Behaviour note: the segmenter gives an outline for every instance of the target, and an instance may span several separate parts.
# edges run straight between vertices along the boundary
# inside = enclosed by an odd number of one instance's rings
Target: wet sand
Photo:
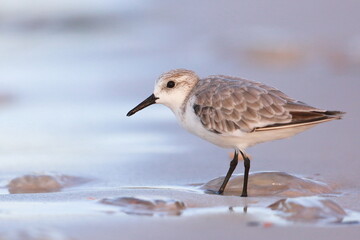
[[[308,218],[303,216],[288,219],[288,215],[267,207],[282,198],[275,194],[271,196],[241,198],[237,196],[218,196],[203,193],[197,188],[187,186],[179,187],[137,187],[97,188],[85,186],[54,193],[18,194],[3,195],[1,199],[2,212],[0,216],[2,220],[2,233],[5,239],[13,239],[11,236],[27,236],[14,239],[99,239],[139,239],[151,239],[155,237],[162,239],[170,238],[181,239],[185,237],[203,237],[214,239],[219,237],[232,238],[242,234],[259,239],[264,236],[282,239],[289,238],[283,233],[294,234],[292,238],[297,239],[313,235],[319,238],[330,239],[352,238],[359,228],[360,213],[348,210],[344,214],[336,207],[330,211],[322,205],[323,214],[312,215]],[[170,203],[172,207],[160,213],[151,208],[146,214],[140,213],[131,208],[134,202],[127,206],[110,204],[112,200],[122,197],[143,199],[173,199],[185,204],[178,207],[179,211],[174,214],[174,203]],[[347,196],[339,195],[323,195],[323,199],[341,204],[343,200],[359,198],[353,193]],[[316,203],[307,207],[306,215],[318,207]],[[103,204],[103,199],[107,199],[108,204]],[[300,212],[295,207],[292,212]],[[297,201],[300,197],[290,199]],[[173,233],[177,233],[176,238]],[[331,235],[336,233],[336,237]],[[301,235],[296,234],[300,231]]]
[[[241,238],[272,239],[351,239],[359,234],[360,167],[358,141],[359,96],[360,54],[358,3],[354,1],[330,5],[325,1],[303,1],[295,6],[287,1],[278,1],[261,6],[251,1],[228,1],[224,3],[155,1],[150,4],[141,1],[123,5],[110,0],[98,5],[91,1],[86,2],[88,8],[70,7],[57,8],[47,4],[43,9],[27,6],[26,10],[17,10],[9,0],[0,11],[5,20],[0,23],[1,76],[0,81],[0,161],[0,239],[182,239],[186,238],[227,239]],[[205,193],[204,183],[219,184],[217,179],[226,173],[230,159],[231,150],[221,149],[187,133],[178,126],[172,113],[163,106],[153,106],[130,118],[124,117],[128,110],[152,93],[154,80],[161,72],[180,67],[196,70],[200,76],[215,74],[228,74],[263,82],[280,89],[291,96],[315,106],[348,112],[342,120],[323,124],[290,139],[261,144],[248,150],[252,158],[253,188],[255,194],[246,199],[238,197],[236,186],[241,184],[241,177],[234,178],[233,189],[222,196]],[[280,206],[285,206],[298,215],[289,213]],[[243,173],[241,162],[235,173]]]

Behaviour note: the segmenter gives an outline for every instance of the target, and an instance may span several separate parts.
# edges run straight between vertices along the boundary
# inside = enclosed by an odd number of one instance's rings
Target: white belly
[[[225,148],[236,148],[242,150],[259,143],[281,139],[293,136],[294,135],[306,130],[316,125],[317,124],[312,125],[300,126],[291,128],[287,128],[275,130],[264,131],[247,133],[240,130],[228,133],[217,134],[206,129],[202,124],[200,120],[195,114],[191,106],[188,105],[184,114],[184,115],[179,114],[175,113],[176,116],[181,126],[191,133],[192,133],[218,146]]]

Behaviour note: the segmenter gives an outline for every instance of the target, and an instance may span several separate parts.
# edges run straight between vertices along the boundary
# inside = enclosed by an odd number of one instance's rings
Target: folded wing
[[[230,133],[239,130],[243,132],[274,130],[281,128],[298,126],[306,124],[312,124],[341,118],[343,113],[338,111],[328,111],[315,108],[308,105],[302,102],[294,100],[278,90],[260,83],[238,78],[223,76],[213,76],[199,81],[193,103],[193,108],[195,113],[200,119],[204,127],[210,131],[220,134]]]

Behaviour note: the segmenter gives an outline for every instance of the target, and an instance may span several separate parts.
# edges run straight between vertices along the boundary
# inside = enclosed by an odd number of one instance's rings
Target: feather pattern
[[[220,75],[216,75],[200,80],[193,90],[193,106],[195,114],[198,116],[203,126],[210,131],[220,134],[230,133],[239,130],[246,133],[257,131],[262,131],[268,128],[272,130],[286,125],[299,124],[325,120],[328,119],[340,118],[342,113],[334,111],[327,111],[315,108],[304,103],[291,98],[279,90],[260,83],[239,78]]]

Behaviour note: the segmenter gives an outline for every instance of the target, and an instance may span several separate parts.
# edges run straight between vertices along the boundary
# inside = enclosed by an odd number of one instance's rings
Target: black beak
[[[153,94],[149,96],[149,97],[139,104],[134,108],[127,113],[127,116],[130,116],[143,109],[151,105],[156,103],[156,101],[158,98]]]

